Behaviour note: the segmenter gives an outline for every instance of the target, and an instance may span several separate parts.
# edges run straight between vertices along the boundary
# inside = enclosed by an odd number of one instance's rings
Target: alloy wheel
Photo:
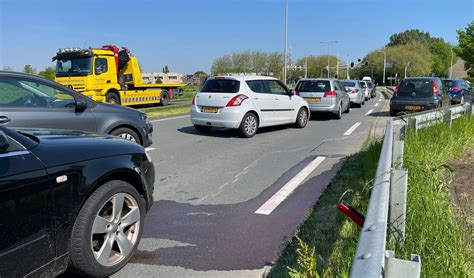
[[[133,196],[127,193],[117,193],[105,202],[100,209],[95,217],[92,227],[91,238],[91,246],[94,256],[98,263],[104,266],[114,266],[130,255],[138,241],[141,217],[140,210],[137,201]]]
[[[134,142],[136,142],[136,139],[130,134],[126,133],[122,133],[118,135],[118,137]]]
[[[247,134],[251,135],[255,133],[257,128],[257,121],[255,117],[256,116],[250,115],[245,119],[244,126],[244,128]]]

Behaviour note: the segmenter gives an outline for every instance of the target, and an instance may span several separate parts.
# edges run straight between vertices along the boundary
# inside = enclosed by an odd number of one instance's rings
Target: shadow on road
[[[224,128],[213,127],[210,132],[198,132],[193,126],[189,126],[178,129],[178,131],[184,133],[192,135],[211,137],[224,138],[240,138],[236,129],[232,129]],[[258,134],[263,134],[271,132],[279,131],[293,127],[290,125],[281,125],[277,126],[259,128],[255,136],[258,136]]]
[[[305,217],[305,212],[310,209],[325,189],[342,162],[335,164],[332,168],[309,180],[303,184],[282,204],[271,215],[259,215],[254,213],[263,203],[311,161],[312,157],[306,159],[283,175],[270,187],[255,198],[243,203],[219,205],[195,205],[166,200],[156,202],[147,216],[143,236],[148,242],[157,241],[155,249],[149,247],[138,251],[132,259],[131,263],[154,265],[179,266],[184,268],[202,271],[209,270],[230,270],[253,269],[261,268],[277,258],[288,237],[292,237],[295,230]],[[181,243],[171,247],[161,247],[157,246],[161,239]]]

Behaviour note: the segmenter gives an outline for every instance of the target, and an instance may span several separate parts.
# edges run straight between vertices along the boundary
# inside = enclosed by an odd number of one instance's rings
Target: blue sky
[[[284,51],[284,0],[112,0],[0,0],[0,67],[7,66],[20,71],[26,63],[40,70],[52,64],[51,59],[59,47],[98,47],[104,44],[114,44],[127,47],[137,56],[144,71],[160,71],[164,65],[168,65],[171,71],[190,73],[201,70],[209,71],[214,59],[228,53],[245,50]],[[386,44],[391,34],[409,29],[415,28],[430,32],[432,36],[441,37],[451,43],[457,44],[456,29],[463,29],[469,22],[474,20],[474,0],[403,0],[397,1],[362,0],[289,0],[289,45],[294,59],[310,54],[317,55],[327,53],[327,47],[319,41],[339,40],[330,51],[345,59],[348,54],[351,61],[362,57],[369,52]]]

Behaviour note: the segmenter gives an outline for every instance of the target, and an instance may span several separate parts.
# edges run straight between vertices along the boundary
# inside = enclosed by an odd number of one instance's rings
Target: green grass
[[[318,264],[317,271],[321,277],[343,277],[348,276],[355,251],[359,234],[359,228],[339,212],[336,207],[341,196],[347,191],[344,200],[361,212],[366,212],[369,195],[369,188],[375,175],[376,168],[381,148],[381,142],[370,142],[359,152],[348,157],[341,169],[332,181],[299,229],[299,237],[307,244],[310,249],[314,247],[316,251]],[[295,269],[299,268],[297,252],[301,246],[296,238],[292,238],[282,253],[271,273],[271,277],[289,277],[288,267]],[[307,272],[301,269],[302,273]]]
[[[406,236],[406,240],[403,246],[399,243],[389,244],[388,248],[395,250],[397,257],[409,259],[411,253],[421,255],[422,276],[427,277],[474,277],[473,264],[474,259],[472,246],[473,235],[457,214],[451,201],[448,183],[452,171],[448,164],[450,160],[460,157],[465,149],[474,147],[474,117],[467,118],[463,117],[454,121],[451,129],[445,124],[421,130],[416,134],[410,133],[405,140],[404,161],[404,167],[409,170]]]
[[[147,113],[149,119],[152,120],[166,118],[183,115],[185,115],[189,114],[191,107],[191,105],[172,105],[170,106],[162,107],[140,108],[143,112]]]
[[[194,85],[189,85],[185,87],[184,88],[184,92],[182,96],[178,96],[174,98],[174,101],[181,101],[192,100],[193,96],[194,97],[200,89],[200,86]]]

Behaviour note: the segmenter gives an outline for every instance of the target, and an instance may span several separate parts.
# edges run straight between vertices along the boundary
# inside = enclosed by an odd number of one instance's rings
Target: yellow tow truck
[[[120,49],[114,45],[105,45],[100,48],[91,48],[87,49],[73,48],[61,48],[53,58],[56,63],[56,74],[55,81],[87,96],[96,101],[119,104],[127,106],[134,105],[157,104],[168,105],[174,94],[180,91],[186,84],[179,83],[173,84],[149,84],[143,83],[140,67],[137,58],[131,54],[127,48]]]

